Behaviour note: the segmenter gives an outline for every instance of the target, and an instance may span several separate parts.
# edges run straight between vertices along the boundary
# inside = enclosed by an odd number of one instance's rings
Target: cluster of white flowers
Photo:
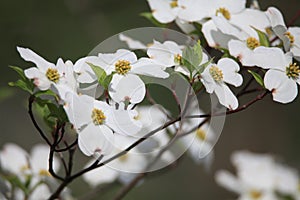
[[[288,104],[297,97],[300,71],[299,63],[300,57],[300,27],[287,27],[279,10],[272,6],[263,12],[256,7],[246,8],[246,0],[235,1],[231,0],[148,0],[152,12],[151,19],[163,24],[175,22],[182,31],[200,40],[189,45],[166,39],[152,38],[153,42],[147,45],[142,42],[123,34],[119,34],[119,39],[126,42],[129,48],[134,50],[118,49],[114,52],[83,57],[74,62],[59,58],[56,63],[49,62],[28,48],[17,47],[17,49],[23,59],[36,65],[23,71],[18,71],[22,79],[16,85],[30,92],[35,99],[50,101],[55,108],[61,109],[68,119],[57,119],[57,125],[70,123],[77,134],[79,148],[84,155],[93,157],[87,167],[103,158],[108,160],[119,153],[125,154],[100,167],[83,175],[84,179],[92,186],[117,180],[126,184],[135,177],[135,173],[145,172],[155,159],[169,164],[177,159],[176,153],[167,148],[172,139],[180,135],[181,148],[187,150],[196,163],[200,162],[209,166],[213,157],[212,149],[218,136],[206,121],[215,113],[205,115],[198,105],[188,102],[191,88],[197,93],[203,90],[217,97],[219,103],[231,112],[239,108],[239,102],[231,87],[241,87],[244,79],[239,70],[248,69],[263,91],[272,93],[274,101]],[[226,172],[219,172],[216,181],[240,195],[242,199],[276,199],[278,195],[289,195],[299,200],[298,177],[293,170],[278,164],[269,156],[256,156],[246,152],[234,154],[233,161],[238,170],[238,177],[234,178]],[[22,182],[30,181],[27,185],[29,198],[45,198],[51,194],[45,179],[48,175],[48,159],[49,148],[40,146],[33,148],[31,156],[17,146],[10,144],[5,146],[0,155],[1,166],[3,170],[13,174]],[[145,80],[167,80],[175,74],[179,75],[188,83],[189,89],[181,93],[188,96],[186,108],[178,105],[181,114],[195,115],[187,119],[171,115],[169,111],[159,106],[144,105],[148,87]],[[222,52],[222,58],[215,60],[202,50],[201,43],[206,44]],[[140,139],[146,139],[140,145],[130,146]],[[58,169],[58,160],[54,158],[54,172]],[[136,49],[142,50],[144,56],[138,57]],[[174,100],[180,104],[177,94],[173,91]],[[165,127],[167,120],[175,122]],[[26,191],[22,194],[16,190],[15,195],[25,195]],[[147,96],[148,101],[153,104],[151,97]],[[210,116],[200,119],[199,115]],[[155,134],[149,135],[153,130],[157,130]],[[129,146],[131,150],[124,153]],[[40,158],[46,158],[44,163]]]
[[[2,178],[7,181],[3,182],[7,187],[6,193],[5,191],[2,197],[0,193],[0,199],[28,199],[30,200],[45,199],[49,198],[56,183],[50,174],[48,170],[48,160],[50,149],[47,145],[41,145],[43,144],[36,145],[31,149],[31,153],[29,154],[24,150],[20,147],[16,145],[11,143],[5,144],[0,152],[0,167],[3,176]],[[53,161],[53,170],[56,172],[60,169],[60,164],[56,156]]]
[[[231,160],[236,169],[236,176],[235,176],[228,172],[223,170],[216,173],[216,179],[217,183],[229,190],[239,195],[238,199],[243,200],[282,200],[287,199],[296,200],[300,200],[299,179],[300,181],[298,172],[294,169],[277,162],[271,155],[265,154],[257,154],[246,151],[239,151],[232,154]]]
[[[148,0],[153,16],[157,21],[164,24],[169,23],[175,20],[177,24],[184,32],[193,34],[201,31],[210,47],[217,48],[224,52],[227,51],[240,62],[243,66],[252,67],[256,66],[267,71],[264,77],[264,87],[272,92],[274,101],[284,103],[288,103],[294,100],[298,93],[297,86],[297,82],[299,85],[299,76],[300,70],[298,61],[300,60],[300,27],[286,27],[282,14],[277,8],[271,7],[264,11],[259,10],[256,4],[250,8],[246,8],[246,0],[235,1],[229,0],[216,0],[212,1],[198,0],[193,1],[187,0]],[[241,83],[237,82],[234,85]]]
[[[144,135],[164,125],[168,116],[168,111],[161,107],[136,105],[144,100],[146,93],[146,87],[140,75],[164,79],[169,78],[169,73],[165,69],[170,68],[189,76],[188,68],[182,64],[183,47],[171,41],[159,42],[154,40],[154,44],[147,48],[147,57],[137,58],[134,52],[120,48],[114,53],[101,53],[97,56],[88,56],[80,59],[74,64],[70,61],[65,62],[59,58],[56,64],[48,62],[30,49],[17,47],[22,58],[35,64],[35,67],[24,70],[24,74],[28,79],[32,79],[35,86],[35,92],[51,90],[56,96],[57,103],[62,105],[70,123],[78,134],[78,145],[81,151],[87,156],[94,156],[93,160],[103,157],[107,158],[124,150]],[[126,183],[133,177],[126,172],[142,172],[153,157],[158,154],[160,149],[167,145],[171,137],[166,128],[159,131],[137,147],[109,164],[86,174],[84,179],[93,185],[118,179]],[[237,99],[224,82],[238,86],[242,83],[242,77],[237,73],[239,66],[234,60],[227,58],[221,59],[217,65],[208,62],[208,56],[203,53],[203,60],[197,64],[201,66],[207,63],[208,67],[202,72],[203,79],[201,80],[209,93],[215,92],[222,103],[232,110],[238,107]],[[204,127],[185,137],[182,142],[186,149],[192,144],[191,155],[197,162],[212,150],[213,133],[207,134],[209,127]],[[199,119],[191,119],[182,125],[178,122],[169,128],[173,134],[180,128],[180,132],[187,132],[199,124]],[[177,158],[169,151],[165,151],[160,158],[161,162],[170,163]],[[101,176],[96,176],[92,174],[102,172],[103,170],[107,172],[107,180]],[[197,76],[197,70],[193,68],[192,75]],[[194,105],[194,110],[199,110],[198,105]],[[191,144],[197,134],[197,139]],[[202,112],[193,114],[204,114]],[[201,51],[201,46],[198,44]]]

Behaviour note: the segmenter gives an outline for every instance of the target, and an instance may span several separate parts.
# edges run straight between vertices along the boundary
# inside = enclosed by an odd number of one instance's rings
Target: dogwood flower
[[[84,180],[90,185],[94,187],[100,184],[111,183],[118,179],[121,183],[126,184],[135,177],[137,172],[143,172],[143,169],[146,167],[147,161],[141,153],[136,149],[138,148],[133,148],[133,149],[109,163],[104,166],[102,166],[83,175]],[[113,153],[110,155],[114,155],[125,149],[136,141],[136,138],[130,136],[126,136],[117,134],[116,133]],[[94,162],[93,160],[86,165],[88,166]],[[110,156],[104,156],[104,160]]]
[[[229,20],[233,14],[238,13],[245,9],[246,4],[245,0],[236,1],[228,0],[218,0],[212,1],[198,0],[186,1],[182,0],[177,2],[180,4],[182,8],[182,9],[179,14],[181,20],[182,19],[191,22],[204,20],[202,19],[206,18],[210,18],[213,16],[222,15],[227,19]]]
[[[164,68],[168,67],[177,66],[181,64],[182,62],[182,51],[184,47],[179,45],[173,41],[166,41],[162,43],[159,42],[154,40],[153,44],[149,47],[147,51],[147,55],[156,63],[163,66]]]
[[[291,51],[293,54],[294,58],[300,61],[300,28],[298,27],[291,27],[287,28],[284,22],[284,21],[283,17],[281,13],[278,9],[274,7],[271,7],[267,9],[266,14],[270,20],[272,29],[277,36],[283,41],[283,44],[286,51]]]
[[[229,40],[236,40],[249,44],[250,41],[257,41],[259,46],[259,38],[257,33],[255,29],[260,31],[266,33],[270,24],[268,19],[264,12],[257,10],[250,9],[246,9],[241,12],[237,14],[232,15],[229,20],[222,16],[213,16],[211,21],[204,23],[202,30],[207,41],[209,45],[213,47],[217,47],[228,48],[229,45],[227,44]],[[255,48],[251,46],[251,50]]]
[[[49,153],[50,149],[47,145],[39,144],[32,147],[30,155],[24,150],[20,147],[16,145],[11,143],[6,143],[0,153],[0,164],[2,169],[6,172],[11,173],[11,175],[15,175],[19,179],[20,183],[25,185],[28,180],[30,184],[26,186],[31,191],[28,198],[29,200],[42,199],[47,199],[51,195],[50,188],[50,183],[54,181],[48,169],[49,161]],[[10,189],[14,192],[9,195],[13,195],[17,199],[23,199],[24,195],[23,191],[19,190],[14,190]],[[53,169],[56,173],[58,171],[60,166],[58,160],[54,155],[53,162]],[[10,184],[7,185],[10,187]]]
[[[181,9],[181,6],[179,5],[181,1],[171,0],[148,0],[149,5],[151,9],[153,17],[158,21],[162,23],[169,23],[173,21],[177,18],[178,14],[178,13]]]
[[[260,63],[262,67],[270,68],[266,73],[264,79],[264,83],[266,88],[271,91],[273,96],[273,100],[282,103],[288,103],[293,101],[297,97],[298,91],[297,87],[297,83],[300,84],[299,78],[300,70],[299,66],[295,63],[293,63],[293,58],[291,53],[284,54],[282,50],[278,50],[273,52],[273,57],[275,57],[278,62],[272,61],[265,61],[265,63]]]
[[[153,77],[162,78],[166,78],[170,75],[163,71],[161,67],[155,63],[151,59],[143,58],[137,59],[136,55],[132,52],[128,50],[123,49],[119,49],[116,53],[110,54],[99,54],[97,63],[92,63],[104,69],[107,75],[110,75],[113,71],[114,73],[109,89],[109,94],[114,101],[118,103],[121,102],[129,102],[134,104],[138,103],[142,101],[145,95],[145,85],[138,75],[143,75]]]
[[[267,200],[277,200],[281,199],[278,195],[278,193],[292,197],[296,197],[299,178],[298,174],[295,170],[281,164],[275,162],[274,158],[267,154],[263,155],[255,154],[250,152],[244,151],[240,151],[232,154],[231,160],[237,170],[237,175],[235,176],[230,173],[226,171],[222,170],[216,173],[216,179],[217,183],[231,191],[236,193],[239,195],[239,199],[252,200],[258,199]]]
[[[67,100],[64,106],[65,111],[70,121],[74,126],[78,133],[78,144],[80,149],[85,155],[90,156],[94,155],[98,157],[98,156],[108,154],[111,149],[111,144],[114,138],[112,130],[107,126],[107,122],[111,115],[111,110],[110,106],[103,102],[94,99],[86,95],[81,95],[79,96],[73,93],[67,93]]]
[[[47,61],[43,58],[31,50],[27,48],[17,47],[17,49],[23,59],[30,62],[32,62],[37,66],[25,70],[24,72],[26,77],[30,79],[34,79],[34,84],[41,90],[45,90],[49,89],[52,84],[55,83],[60,83],[63,79],[65,72],[66,68],[63,64],[63,63],[62,59],[58,59],[57,63],[56,65]]]
[[[187,151],[195,163],[200,164],[204,164],[205,168],[207,168],[208,169],[211,165],[214,157],[213,146],[214,143],[216,139],[216,135],[212,129],[211,129],[207,123],[206,123],[202,125],[202,126],[191,133],[184,136],[181,140],[184,145],[188,147]],[[197,127],[203,120],[198,121],[200,120],[191,119],[191,120],[184,122],[182,126],[182,130],[184,130],[187,132],[191,130],[191,128]],[[203,114],[202,110],[200,114]]]
[[[189,70],[184,66],[182,64],[182,55],[184,47],[183,45],[178,45],[176,42],[172,41],[166,41],[162,43],[159,42],[154,40],[154,44],[150,46],[147,51],[147,55],[156,63],[159,65],[163,66],[164,68],[171,67],[175,66],[175,71],[180,72],[188,77],[190,74]],[[202,54],[203,57],[201,63],[198,65],[202,65],[208,61],[208,57],[206,53],[204,51]],[[193,76],[197,72],[196,70],[193,72]]]
[[[12,143],[8,143],[3,146],[1,153],[0,151],[0,160],[1,168],[4,170],[19,176],[21,176],[25,175],[29,173],[29,156],[27,152],[17,145]]]
[[[211,64],[207,66],[201,75],[201,80],[206,89],[207,93],[215,93],[220,103],[230,109],[236,109],[238,106],[238,100],[229,88],[225,83],[228,83],[237,87],[241,85],[243,81],[242,75],[238,74],[239,69],[239,65],[233,60],[228,58],[221,58],[217,64]]]

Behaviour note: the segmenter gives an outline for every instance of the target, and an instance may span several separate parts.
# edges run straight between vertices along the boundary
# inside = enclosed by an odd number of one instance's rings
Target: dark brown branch
[[[78,138],[76,138],[76,140],[71,144],[64,148],[59,149],[55,149],[55,152],[62,152],[67,151],[77,145],[78,141]]]
[[[48,145],[51,146],[51,143],[42,130],[39,126],[36,120],[35,119],[32,109],[33,104],[35,100],[35,96],[31,95],[29,98],[28,107],[28,112],[32,122],[42,138],[43,138]]]

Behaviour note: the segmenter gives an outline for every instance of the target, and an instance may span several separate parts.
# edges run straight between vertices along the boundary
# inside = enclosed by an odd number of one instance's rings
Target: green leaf
[[[20,68],[15,66],[8,66],[11,68],[15,71],[17,72],[20,77],[20,79],[14,82],[9,82],[8,85],[14,87],[18,87],[23,90],[29,92],[31,94],[32,94],[34,89],[34,85],[32,81],[32,80],[27,79],[27,78],[24,73],[23,69]]]
[[[98,80],[98,83],[101,85],[106,89],[107,89],[111,81],[113,74],[113,73],[108,76],[107,75],[105,71],[100,67],[92,64],[93,63],[87,63],[92,69],[96,75]]]
[[[108,87],[112,79],[113,75],[113,73],[108,76],[106,76],[102,84],[102,86],[106,89],[108,89]]]
[[[190,75],[196,68],[197,72],[199,70],[199,66],[202,60],[203,55],[202,48],[200,44],[200,41],[199,41],[192,47],[188,46],[183,50],[182,57],[182,64],[187,67],[188,71],[189,69]]]
[[[156,20],[153,16],[151,12],[144,12],[139,14],[141,15],[139,16],[145,17],[147,19],[156,26],[159,27],[166,27],[166,24],[163,24]]]
[[[212,62],[214,58],[211,58],[210,60],[202,64],[197,67],[197,74],[201,74],[210,63],[212,63]]]
[[[97,66],[91,63],[87,62],[87,63],[92,69],[96,75],[99,83],[102,84],[100,83],[104,83],[103,82],[106,77],[107,76],[105,71],[99,66]]]
[[[252,28],[257,32],[259,39],[260,45],[263,46],[268,47],[270,46],[270,42],[268,38],[267,34],[266,34],[263,32],[253,27]]]
[[[9,67],[19,74],[19,75],[22,80],[27,79],[24,73],[23,69],[19,68],[21,67],[13,66],[9,66]]]
[[[14,175],[9,175],[5,177],[7,181],[9,181],[12,186],[15,187],[16,187],[20,189],[26,194],[30,193],[29,192],[29,191],[26,187],[18,177]]]
[[[249,70],[248,71],[255,79],[258,84],[265,88],[263,80],[261,76],[257,73],[253,71]]]
[[[40,97],[36,97],[36,101],[35,108],[38,113],[49,127],[52,128],[55,126],[57,121],[61,124],[69,121],[67,116],[62,105],[57,105],[53,103],[52,102],[51,100],[39,98]]]

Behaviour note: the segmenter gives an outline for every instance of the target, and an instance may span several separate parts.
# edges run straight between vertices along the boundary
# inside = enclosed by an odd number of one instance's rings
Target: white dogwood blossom
[[[158,21],[162,23],[168,23],[173,21],[177,18],[178,14],[182,8],[181,8],[180,4],[179,6],[180,1],[174,0],[148,0],[149,5],[151,9],[153,17]]]
[[[144,83],[138,75],[142,75],[159,78],[166,78],[170,75],[163,71],[162,67],[158,65],[148,58],[143,58],[137,59],[137,56],[133,52],[124,49],[120,49],[115,52],[117,53],[108,54],[104,54],[100,53],[98,56],[98,59],[96,63],[91,63],[100,67],[105,71],[107,75],[114,73],[111,82],[109,89],[109,94],[115,102],[129,102],[135,104],[141,102],[144,98],[146,92]]]
[[[274,7],[270,7],[266,12],[266,14],[268,17],[270,21],[273,32],[274,30],[275,35],[279,37],[282,40],[285,50],[293,53],[294,58],[300,61],[300,28],[298,27],[291,27],[287,28],[284,21],[283,17],[281,13],[278,9]]]
[[[31,50],[27,48],[17,47],[17,49],[23,59],[29,62],[33,62],[36,66],[25,70],[24,72],[27,78],[32,79],[34,79],[34,84],[41,90],[46,90],[50,88],[53,83],[59,84],[59,83],[63,82],[64,77],[65,75],[65,71],[67,67],[61,58],[59,59],[58,60],[56,65],[47,61],[43,58]]]
[[[247,200],[254,200],[258,199],[265,200],[278,200],[282,199],[277,195],[279,194],[291,197],[292,199],[296,198],[299,193],[298,188],[299,175],[295,170],[291,168],[275,162],[274,158],[269,155],[265,154],[257,154],[246,151],[239,151],[232,154],[232,162],[237,170],[236,176],[224,170],[218,171],[216,174],[216,180],[218,184],[231,191],[239,195],[238,199]]]
[[[230,109],[236,109],[238,106],[238,101],[237,99],[230,89],[226,84],[226,82],[236,87],[240,86],[242,84],[243,80],[242,76],[238,73],[239,69],[239,65],[233,60],[228,58],[221,58],[217,64],[211,64],[207,66],[201,75],[201,80],[206,89],[207,93],[215,93],[218,98],[220,103]]]

